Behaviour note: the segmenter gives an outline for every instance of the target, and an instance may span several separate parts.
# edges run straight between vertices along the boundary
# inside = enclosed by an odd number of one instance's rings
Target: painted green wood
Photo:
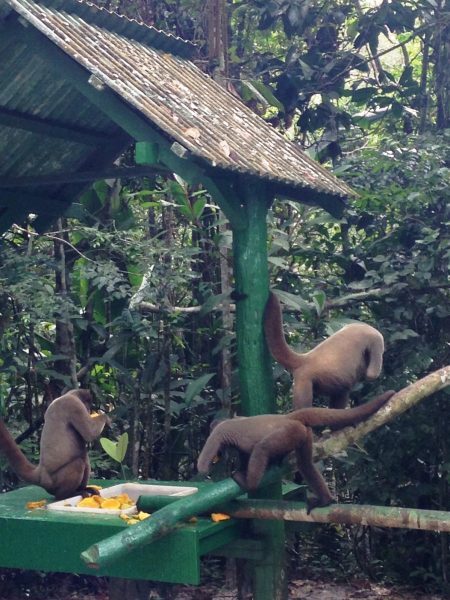
[[[0,233],[1,233],[9,229],[14,223],[23,221],[24,216],[23,211],[19,206],[13,204],[6,207],[0,207]]]
[[[43,214],[56,216],[60,216],[68,207],[68,205],[43,195],[41,196],[31,192],[0,190],[0,207],[13,208],[21,213],[25,213]]]
[[[150,544],[174,530],[180,522],[194,515],[203,513],[218,505],[242,495],[242,490],[233,479],[229,478],[220,482],[203,486],[196,494],[181,499],[174,503],[168,505],[153,513],[151,519],[146,520],[135,526],[92,545],[82,552],[81,556],[84,562],[92,568],[104,568],[112,563],[116,564],[131,551],[146,547]]]
[[[96,132],[80,128],[71,127],[65,124],[61,124],[50,120],[42,119],[33,115],[29,115],[4,108],[0,108],[0,124],[13,128],[20,129],[47,136],[87,145],[92,145],[96,146],[108,142],[108,135],[101,132]]]
[[[251,521],[251,530],[253,535],[265,541],[265,554],[263,559],[252,564],[253,574],[253,594],[254,600],[287,600],[286,560],[285,553],[285,527],[283,521],[267,521],[255,519]],[[277,499],[281,498],[282,492],[281,479],[255,493],[251,498],[264,498]]]
[[[233,254],[236,302],[237,349],[239,372],[241,413],[248,416],[262,414],[275,411],[274,394],[272,375],[272,366],[263,331],[263,314],[269,291],[269,281],[267,255],[267,214],[272,198],[267,194],[264,184],[260,182],[250,183],[242,180],[241,188],[247,225],[245,229],[233,230]]]
[[[215,550],[210,553],[214,556],[219,556],[237,559],[256,560],[258,561],[263,560],[266,550],[265,544],[261,540],[248,538],[242,538]]]
[[[162,508],[179,500],[179,498],[171,496],[163,495],[159,495],[157,496],[141,496],[138,501],[137,505],[139,510],[151,513]]]
[[[156,172],[162,172],[167,173],[168,169],[159,165],[153,165],[150,167],[146,167],[109,168],[92,171],[83,171],[68,173],[56,173],[49,175],[39,175],[27,177],[7,178],[0,179],[0,189],[22,188],[40,186],[48,186],[69,183],[85,183],[97,181],[103,179],[134,178],[152,175]],[[0,190],[0,198],[2,192]]]
[[[159,159],[159,145],[155,143],[147,142],[137,142],[135,146],[135,158],[136,164],[140,165],[144,164],[150,165],[158,163]]]
[[[25,506],[27,502],[45,498],[52,499],[40,487],[28,486],[18,490],[0,495],[0,567],[60,572],[72,572],[84,574],[96,574],[122,578],[151,580],[175,583],[198,584],[200,580],[200,557],[238,538],[243,524],[234,519],[214,524],[209,517],[199,517],[195,524],[184,523],[169,535],[156,541],[150,545],[131,551],[126,558],[99,572],[93,572],[80,558],[81,551],[86,548],[109,536],[119,533],[133,535],[133,526],[129,526],[117,516],[64,513],[45,510],[28,511]],[[103,486],[121,483],[116,481],[101,481]],[[172,568],[174,555],[176,559],[176,568]],[[183,482],[173,482],[174,485],[183,485]],[[195,483],[200,488],[206,484]]]
[[[269,291],[268,259],[267,252],[267,212],[273,199],[262,182],[242,181],[242,195],[247,216],[247,225],[246,230],[233,230],[233,255],[235,280],[237,345],[242,414],[249,416],[275,412],[275,402],[272,375],[272,366],[263,331],[263,317]],[[266,522],[254,520],[252,524],[252,532],[264,541],[266,550],[263,560],[253,563],[253,600],[281,600],[287,597],[287,588],[285,574],[285,531],[283,522]],[[281,477],[276,481],[267,486],[263,486],[253,495],[257,498],[281,498],[282,494]]]

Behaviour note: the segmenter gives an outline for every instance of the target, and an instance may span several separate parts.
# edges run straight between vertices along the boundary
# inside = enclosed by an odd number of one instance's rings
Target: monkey
[[[284,337],[281,305],[276,295],[271,291],[265,310],[264,325],[267,344],[274,359],[293,374],[293,405],[295,410],[312,406],[313,396],[317,394],[323,394],[330,397],[329,408],[344,409],[349,401],[349,392],[356,383],[364,379],[375,380],[381,373],[384,348],[384,342],[382,334],[372,326],[362,323],[349,323],[307,353],[297,353],[289,347]]]
[[[362,405],[344,410],[324,408],[303,408],[284,414],[269,414],[250,417],[236,417],[218,422],[213,428],[198,458],[197,467],[200,474],[205,475],[209,472],[212,462],[222,448],[230,446],[238,448],[244,468],[234,473],[233,478],[245,490],[252,491],[257,488],[269,463],[273,461],[279,461],[292,451],[296,452],[297,468],[315,496],[307,501],[307,514],[316,507],[330,505],[334,500],[323,477],[313,463],[312,450],[313,438],[312,427],[325,426],[338,429],[359,423],[374,413],[390,399],[395,392],[391,390]]]
[[[24,455],[9,432],[2,420],[0,420],[0,451],[5,455],[16,474],[25,482],[41,486],[58,500],[86,491],[87,482],[90,474],[90,465],[86,445],[98,437],[106,424],[110,425],[109,417],[102,413],[95,416],[90,416],[92,398],[89,390],[74,389],[55,399],[49,405],[44,416],[44,424],[40,441],[40,457],[38,465],[33,465]]]

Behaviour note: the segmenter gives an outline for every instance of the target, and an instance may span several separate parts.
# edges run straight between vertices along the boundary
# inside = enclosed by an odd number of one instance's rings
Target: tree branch
[[[450,385],[450,366],[446,366],[430,374],[397,392],[376,414],[354,427],[348,427],[327,437],[320,437],[314,445],[314,460],[319,460],[337,454],[352,444],[358,441],[370,432],[387,423],[413,406],[423,399]]]

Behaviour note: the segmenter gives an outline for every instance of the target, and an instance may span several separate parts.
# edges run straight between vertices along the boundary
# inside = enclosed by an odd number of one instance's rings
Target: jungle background
[[[285,303],[284,321],[291,345],[307,350],[350,320],[363,320],[379,328],[386,340],[383,375],[375,382],[360,384],[351,395],[356,404],[388,388],[399,389],[450,362],[449,256],[450,138],[450,0],[127,0],[96,1],[100,5],[192,41],[199,46],[195,62],[281,132],[335,172],[357,191],[340,221],[314,207],[277,199],[270,213],[269,240],[271,283]],[[231,236],[225,217],[204,190],[187,186],[180,178],[157,175],[137,181],[98,181],[78,199],[69,218],[60,219],[47,234],[36,235],[32,226],[13,226],[0,240],[0,413],[28,456],[36,461],[42,416],[49,401],[67,387],[88,386],[96,393],[98,407],[113,412],[114,426],[106,435],[114,441],[126,431],[130,440],[123,464],[113,461],[97,443],[90,452],[96,477],[132,476],[186,480],[196,475],[195,463],[214,414],[239,411],[233,326]],[[327,479],[341,501],[450,511],[449,391],[443,390],[365,439],[363,444],[324,464]],[[289,543],[290,575],[347,581],[353,577],[411,585],[424,592],[449,593],[449,535],[426,532],[329,526],[301,533]],[[275,364],[279,410],[290,407],[290,377]],[[0,471],[3,491],[19,484],[4,462]],[[121,157],[122,164],[133,164],[132,152]],[[213,564],[209,571],[223,576],[222,566]],[[3,585],[12,585],[8,575],[3,574]]]

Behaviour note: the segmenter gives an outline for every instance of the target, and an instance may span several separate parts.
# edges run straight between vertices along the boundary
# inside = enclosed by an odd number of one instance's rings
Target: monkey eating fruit
[[[384,348],[383,336],[377,329],[365,323],[353,323],[346,325],[340,330],[333,334],[310,351],[305,353],[298,353],[290,348],[284,337],[281,305],[276,295],[271,292],[265,309],[264,326],[267,344],[274,359],[293,374],[293,405],[295,410],[312,406],[313,395],[322,394],[330,397],[330,408],[343,408],[347,405],[351,388],[359,381],[366,379],[372,380],[377,378],[381,372]]]
[[[245,466],[232,476],[242,488],[250,491],[257,488],[269,463],[274,459],[279,461],[291,451],[296,451],[297,468],[316,497],[308,500],[307,507],[308,513],[315,507],[328,505],[334,501],[323,477],[313,463],[312,454],[313,437],[311,428],[315,426],[325,426],[337,429],[356,424],[373,414],[390,399],[395,392],[391,390],[360,406],[346,410],[322,408],[309,408],[301,409],[285,414],[271,414],[248,417],[237,417],[218,422],[213,428],[198,458],[197,469],[202,474],[207,474],[216,455],[225,447],[231,446],[237,448],[241,456],[241,463]]]
[[[109,417],[103,413],[92,416],[89,414],[92,399],[89,390],[76,389],[69,391],[49,404],[44,416],[44,423],[40,443],[40,458],[37,466],[30,463],[18,446],[1,419],[0,422],[0,451],[5,455],[16,474],[27,483],[39,485],[58,499],[63,499],[75,494],[84,492],[90,473],[90,465],[86,444],[97,438],[101,433],[105,425],[110,423]]]

